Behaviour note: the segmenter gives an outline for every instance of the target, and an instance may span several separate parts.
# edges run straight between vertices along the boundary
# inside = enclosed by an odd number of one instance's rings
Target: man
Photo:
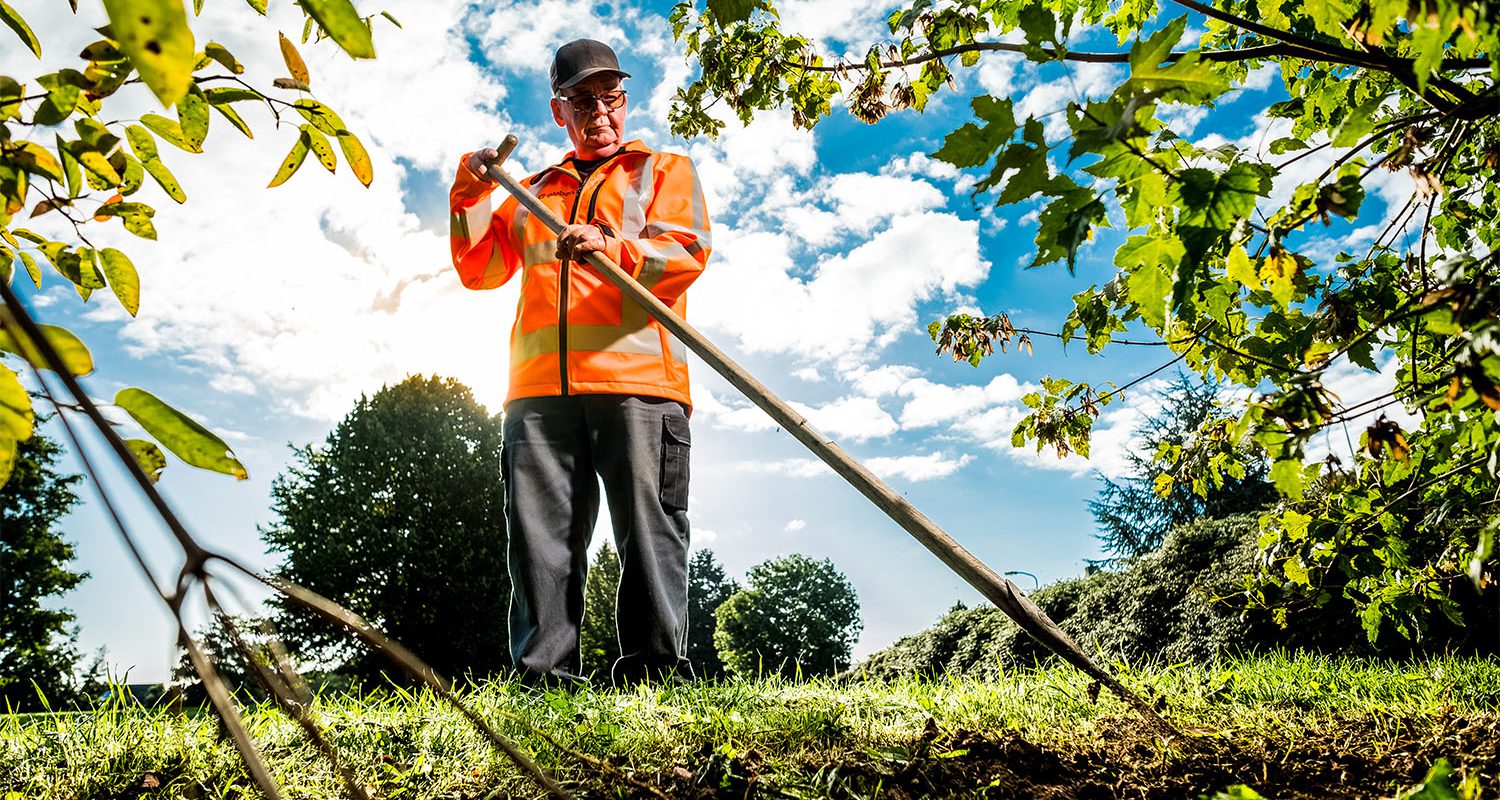
[[[597,516],[602,478],[621,562],[617,615],[621,656],[611,671],[617,685],[655,676],[691,677],[691,668],[684,656],[687,606],[689,399],[685,351],[681,344],[582,259],[589,252],[603,252],[680,315],[685,313],[685,291],[703,270],[710,252],[709,223],[695,169],[682,155],[659,153],[622,136],[628,103],[616,54],[606,44],[581,38],[557,49],[551,70],[553,120],[566,130],[574,149],[559,162],[521,182],[569,224],[556,238],[510,196],[492,214],[489,200],[496,186],[484,172],[499,156],[491,147],[464,156],[450,194],[453,260],[465,287],[494,288],[519,275],[522,290],[511,338],[510,385],[505,409],[503,466],[513,595],[509,618],[512,656],[525,681],[547,684],[581,682],[579,646],[588,545]]]

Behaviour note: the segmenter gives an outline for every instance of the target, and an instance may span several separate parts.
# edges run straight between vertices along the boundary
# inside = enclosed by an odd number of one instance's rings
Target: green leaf
[[[60,135],[56,135],[55,140],[60,159],[66,179],[66,187],[70,198],[78,197],[82,193],[83,181],[80,164],[68,149]]]
[[[12,158],[24,169],[36,175],[47,177],[61,184],[65,179],[61,163],[44,146],[29,141],[21,140],[13,143],[17,150],[12,151]]]
[[[258,13],[264,17],[267,13],[267,0],[247,0],[247,4]]]
[[[25,441],[31,437],[34,426],[35,417],[29,396],[16,374],[6,365],[0,363],[0,438],[8,437],[13,441]]]
[[[227,104],[217,104],[212,106],[214,110],[222,115],[238,130],[248,138],[253,139],[253,133],[249,126],[231,106]]]
[[[154,443],[147,440],[131,438],[123,442],[136,462],[152,483],[158,482],[162,470],[168,465],[165,456],[159,447]]]
[[[121,251],[111,248],[103,248],[99,253],[104,274],[110,288],[130,315],[135,317],[139,309],[140,293],[138,272],[128,257]]]
[[[1169,203],[1169,193],[1165,179],[1159,172],[1147,171],[1128,183],[1121,186],[1123,196],[1121,202],[1126,218],[1127,224],[1131,227],[1139,227],[1151,224],[1156,219],[1158,212]]]
[[[1185,210],[1178,220],[1180,225],[1203,227],[1228,233],[1239,220],[1253,213],[1258,197],[1269,195],[1271,184],[1267,166],[1236,163],[1221,174],[1204,168],[1189,168],[1178,173],[1177,192]]]
[[[1280,155],[1295,150],[1302,150],[1308,147],[1307,143],[1301,139],[1293,137],[1281,137],[1272,142],[1269,147],[1269,152],[1274,155]]]
[[[1106,219],[1106,208],[1090,190],[1075,190],[1061,195],[1040,212],[1037,238],[1037,254],[1032,262],[1034,267],[1061,259],[1066,259],[1069,272],[1073,270],[1078,249],[1087,241],[1092,238],[1094,225],[1104,223]]]
[[[138,160],[120,150],[113,155],[113,161],[123,163],[123,167],[120,171],[122,179],[119,190],[120,194],[128,196],[136,192],[142,185],[145,175],[142,165]]]
[[[176,105],[184,140],[197,152],[201,152],[201,146],[206,137],[209,126],[209,106],[203,91],[194,84]]]
[[[251,90],[238,87],[219,87],[205,89],[205,95],[210,103],[216,105],[244,101],[259,101],[263,99],[261,95]]]
[[[302,164],[310,148],[310,138],[306,132],[307,126],[302,126],[303,130],[274,176],[267,188],[280,185],[290,178]]]
[[[1339,41],[1345,39],[1348,35],[1344,28],[1344,24],[1359,9],[1360,3],[1355,0],[1307,0],[1302,7],[1306,15],[1312,20],[1318,31]]]
[[[706,0],[707,11],[716,19],[721,26],[726,26],[733,23],[748,20],[753,12],[761,6],[761,0]]]
[[[21,16],[3,0],[0,0],[0,20],[15,33],[35,56],[40,58],[42,53],[40,44],[35,34]]]
[[[1295,459],[1274,461],[1270,470],[1270,476],[1278,491],[1286,497],[1292,500],[1300,500],[1303,493],[1303,470],[1301,462]]]
[[[241,480],[248,477],[246,470],[222,440],[197,422],[144,390],[132,387],[120,391],[115,398],[114,403],[123,409],[154,439],[189,465],[233,476]]]
[[[1295,585],[1308,586],[1310,573],[1308,569],[1296,555],[1286,559],[1283,563],[1283,572],[1291,583]]]
[[[42,279],[41,270],[34,257],[25,252],[20,252],[18,256],[37,289],[41,289]]]
[[[375,51],[370,30],[350,0],[303,0],[302,5],[304,9],[331,38],[347,53],[354,58],[375,58]]]
[[[368,154],[359,139],[353,134],[346,131],[336,137],[347,162],[360,182],[366,187],[370,186],[373,180],[373,173],[372,164]]]
[[[305,124],[300,127],[303,135],[307,137],[309,147],[319,162],[331,173],[335,172],[337,162],[331,144],[323,134],[311,125]]]
[[[94,363],[88,349],[73,333],[62,327],[50,325],[39,325],[42,335],[58,354],[64,368],[76,376],[86,376],[94,370]],[[37,369],[50,369],[31,341],[15,327],[0,330],[0,350],[20,356]]]
[[[182,0],[103,0],[114,36],[143,80],[165,107],[174,105],[188,92],[197,58],[196,48]]]
[[[1287,308],[1295,297],[1296,291],[1296,279],[1300,271],[1300,262],[1293,254],[1274,248],[1269,256],[1263,260],[1259,272],[1259,279],[1270,292],[1278,305],[1283,308]]]
[[[1371,98],[1348,113],[1331,140],[1334,147],[1351,147],[1364,138],[1375,126],[1377,112],[1386,98],[1383,94]]]
[[[81,150],[75,153],[79,162],[85,170],[99,178],[110,186],[118,186],[123,179],[102,153],[91,150]]]
[[[1008,98],[1001,100],[988,95],[974,97],[970,104],[978,118],[986,122],[982,128],[972,123],[967,123],[946,136],[942,147],[930,156],[960,168],[974,167],[986,163],[994,152],[1011,138],[1018,127],[1013,114],[1012,101]]]
[[[1139,306],[1142,320],[1158,331],[1165,327],[1173,291],[1173,277],[1184,254],[1183,244],[1176,239],[1147,236],[1132,236],[1116,253],[1115,264],[1128,273],[1127,284],[1128,297]]]
[[[211,41],[205,45],[204,52],[207,56],[222,65],[232,73],[237,75],[242,74],[245,70],[244,66],[221,44]]]
[[[1453,784],[1453,770],[1446,758],[1440,758],[1433,765],[1424,778],[1422,783],[1408,791],[1398,795],[1398,800],[1464,800]]]
[[[140,121],[149,130],[180,149],[193,153],[202,153],[201,147],[193,144],[188,140],[178,122],[153,113],[148,113],[141,116]]]
[[[179,203],[184,203],[186,199],[185,192],[175,177],[160,159],[144,163],[145,170],[172,199]]]
[[[1215,98],[1229,90],[1229,82],[1209,64],[1200,62],[1200,51],[1192,50],[1169,62],[1174,47],[1185,32],[1187,19],[1186,14],[1173,20],[1147,39],[1139,41],[1132,47],[1129,57],[1131,75],[1128,84],[1147,91],[1155,98],[1172,102],[1198,104]]]
[[[0,75],[0,122],[13,118],[19,118],[21,113],[21,98],[25,96],[25,87],[14,79],[8,76]]]

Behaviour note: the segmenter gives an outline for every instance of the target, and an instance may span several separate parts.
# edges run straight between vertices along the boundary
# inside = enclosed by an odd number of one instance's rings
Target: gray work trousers
[[[580,680],[580,626],[583,616],[588,547],[598,514],[600,478],[609,504],[622,571],[616,606],[620,657],[611,671],[616,685],[668,674],[691,678],[691,664],[685,657],[689,531],[687,508],[690,436],[685,406],[672,400],[640,396],[589,394],[516,399],[506,405],[502,457],[512,598],[509,615],[510,647],[514,663],[527,683],[568,683]]]

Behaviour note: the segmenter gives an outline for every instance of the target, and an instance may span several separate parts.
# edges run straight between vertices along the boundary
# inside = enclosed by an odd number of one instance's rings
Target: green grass
[[[1062,748],[1089,747],[1138,728],[1126,706],[1106,694],[1091,702],[1088,681],[1071,668],[1057,667],[1017,672],[995,682],[911,679],[894,682],[752,680],[661,688],[539,693],[503,681],[468,690],[463,697],[499,729],[570,786],[606,793],[623,784],[532,734],[530,726],[544,731],[568,748],[653,777],[683,766],[698,780],[730,784],[756,773],[759,788],[793,797],[851,793],[836,775],[853,764],[871,775],[915,759],[930,718],[942,732],[1012,733],[1039,745]],[[1500,717],[1500,662],[1490,659],[1445,658],[1399,663],[1303,656],[1270,655],[1213,666],[1186,665],[1140,668],[1111,665],[1128,685],[1163,703],[1171,720],[1213,741],[1290,743],[1358,722],[1361,748],[1395,752],[1418,735],[1436,735],[1456,719],[1491,723]],[[231,797],[246,792],[247,780],[234,749],[219,737],[213,716],[117,705],[80,713],[0,716],[0,798],[92,798],[118,795],[152,772],[165,783],[151,797]],[[390,689],[361,697],[323,696],[315,711],[358,776],[386,797],[449,798],[538,793],[454,711],[432,695]],[[247,723],[289,798],[340,797],[339,780],[303,741],[296,725],[269,707],[247,709]],[[1154,759],[1171,749],[1156,739]],[[1277,786],[1262,786],[1261,793],[1276,798]]]

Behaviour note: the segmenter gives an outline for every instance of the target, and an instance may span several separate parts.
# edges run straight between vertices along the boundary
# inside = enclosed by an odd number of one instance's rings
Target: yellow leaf
[[[274,176],[267,188],[280,185],[290,178],[301,165],[310,149],[310,139],[304,130],[299,136],[292,149],[288,154]]]
[[[136,316],[139,309],[140,290],[138,273],[133,264],[123,252],[112,248],[103,248],[99,253],[104,274],[111,289],[123,306],[132,317]]]
[[[335,171],[337,162],[331,145],[323,133],[310,125],[305,124],[300,127],[303,135],[307,136],[310,149],[322,165],[331,173]]]
[[[188,464],[205,469],[231,475],[241,480],[248,477],[246,470],[227,445],[220,438],[191,418],[143,390],[136,388],[125,388],[116,395],[115,404],[126,411],[148,434]]]
[[[285,63],[292,77],[304,84],[310,84],[310,76],[305,63],[293,43],[282,34],[278,33],[280,49]]]
[[[182,0],[103,0],[115,38],[143,80],[164,106],[173,106],[185,95],[192,82],[192,73],[198,59],[195,44]]]
[[[1226,276],[1231,279],[1253,290],[1261,289],[1261,282],[1249,257],[1242,247],[1235,247],[1230,253],[1227,260]]]
[[[43,336],[57,353],[62,362],[63,367],[76,376],[83,376],[92,372],[94,368],[92,357],[87,348],[76,336],[65,328],[49,325],[39,325]],[[21,334],[17,325],[0,331],[0,350],[18,355],[38,369],[51,369],[31,341]],[[14,336],[10,331],[18,331]]]

